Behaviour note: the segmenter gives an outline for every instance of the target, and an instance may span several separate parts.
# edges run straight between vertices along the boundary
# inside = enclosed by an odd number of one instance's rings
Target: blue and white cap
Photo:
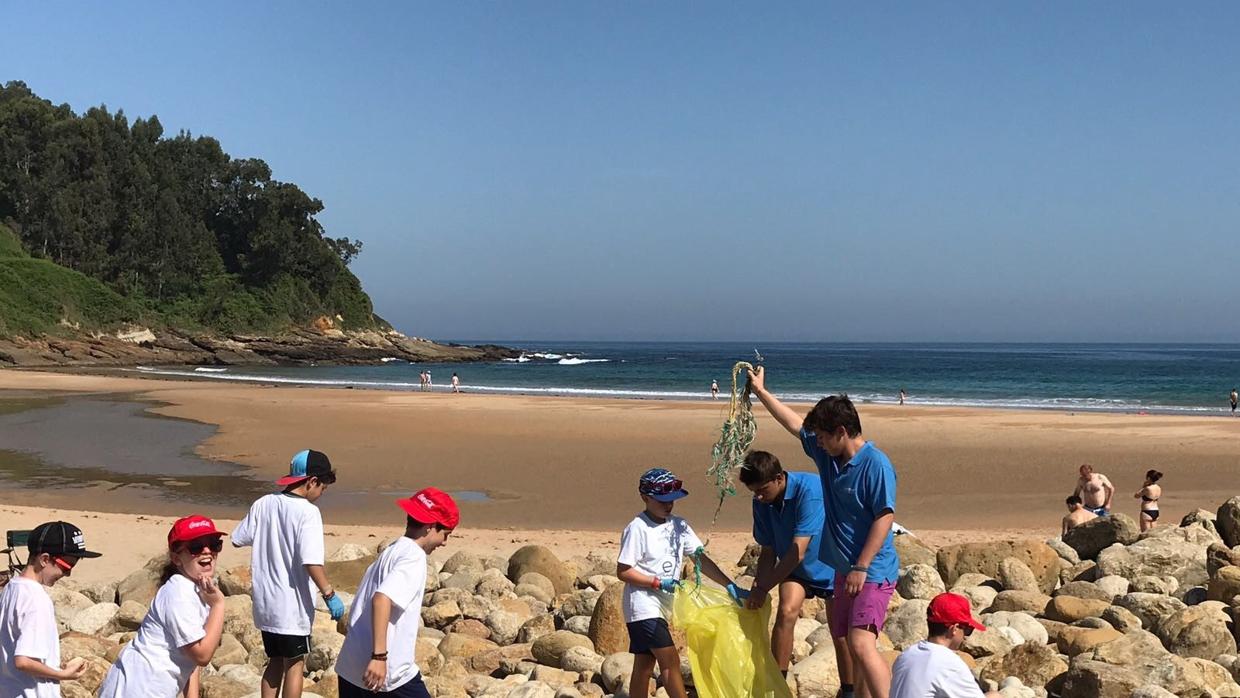
[[[683,483],[669,470],[662,468],[654,468],[644,472],[639,481],[639,493],[651,497],[657,501],[664,502],[671,502],[689,495],[687,491],[683,489]]]
[[[330,461],[324,453],[313,450],[303,450],[294,455],[290,463],[289,475],[276,480],[276,484],[286,486],[298,483],[310,477],[316,477],[321,481],[334,481],[335,475]]]

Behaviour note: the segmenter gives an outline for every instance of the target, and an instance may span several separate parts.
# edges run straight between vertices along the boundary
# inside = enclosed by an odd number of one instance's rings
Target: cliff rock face
[[[250,365],[375,364],[389,358],[417,362],[452,362],[491,361],[519,356],[519,351],[493,345],[473,346],[447,345],[407,336],[393,330],[342,331],[337,329],[297,328],[281,335],[196,335],[173,330],[155,332],[144,328],[131,328],[114,335],[83,335],[75,337],[0,338],[0,365],[23,367],[167,365]]]

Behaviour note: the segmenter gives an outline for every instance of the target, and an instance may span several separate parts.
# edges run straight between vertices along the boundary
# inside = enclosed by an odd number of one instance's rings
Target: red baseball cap
[[[410,498],[397,501],[398,506],[418,522],[428,524],[440,524],[449,529],[455,529],[459,522],[459,509],[450,495],[434,487],[427,487],[413,494]]]
[[[930,603],[927,610],[927,622],[949,625],[957,624],[970,626],[977,630],[985,631],[986,627],[973,619],[970,602],[964,596],[952,593],[943,593],[936,596]]]
[[[218,535],[222,536],[227,534],[218,530],[210,518],[195,514],[176,520],[168,534],[168,541],[170,548],[177,543],[190,541],[200,537],[211,535]]]

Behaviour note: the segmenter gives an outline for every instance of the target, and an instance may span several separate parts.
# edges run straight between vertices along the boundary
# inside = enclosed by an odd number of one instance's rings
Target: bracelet
[[[851,567],[851,571],[864,572],[868,572],[869,567],[861,565],[854,565]]]
[[[388,657],[388,652],[384,652],[380,653],[372,653],[371,658],[373,660],[377,660],[386,661]]]
[[[654,590],[660,590],[661,587],[659,578],[657,576],[652,578],[651,588]]]
[[[328,594],[321,594],[322,598],[326,601],[330,600],[336,596],[336,592],[334,589]]]

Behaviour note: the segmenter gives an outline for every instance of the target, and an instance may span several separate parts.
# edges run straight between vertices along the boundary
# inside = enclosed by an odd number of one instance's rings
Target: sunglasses
[[[69,560],[59,557],[51,557],[52,560],[55,565],[63,570],[64,576],[70,576],[73,569],[77,562],[77,558],[70,558]]]
[[[215,535],[209,535],[196,538],[181,544],[183,550],[192,554],[199,554],[205,551],[218,554],[223,548],[223,538]]]
[[[683,483],[679,478],[669,481],[643,484],[641,488],[642,493],[649,495],[664,495],[673,493],[682,489]]]

